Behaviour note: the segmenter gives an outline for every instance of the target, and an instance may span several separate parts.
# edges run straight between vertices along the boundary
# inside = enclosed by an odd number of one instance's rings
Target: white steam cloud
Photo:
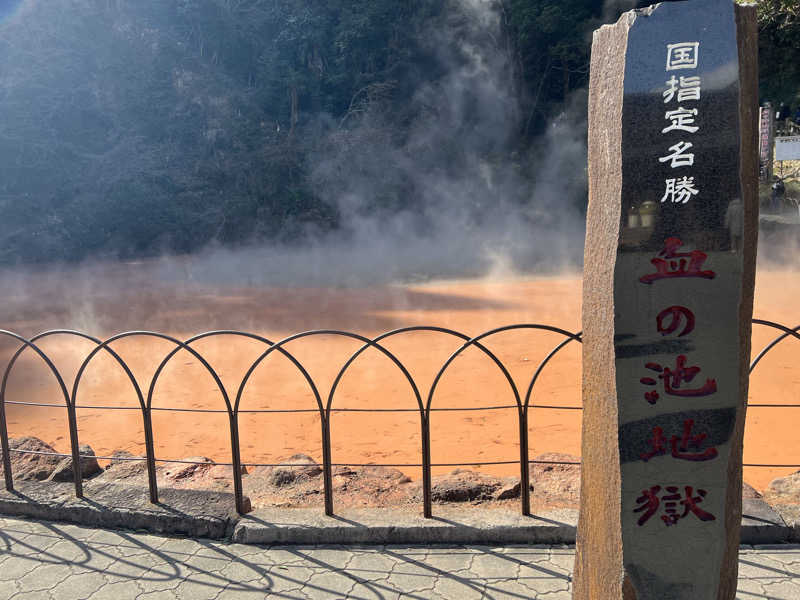
[[[483,0],[452,0],[446,19],[422,35],[438,60],[442,74],[436,81],[420,86],[409,100],[413,122],[395,126],[384,98],[392,91],[379,87],[366,91],[353,113],[340,122],[322,118],[317,124],[322,141],[312,154],[310,169],[314,191],[339,211],[343,228],[332,234],[310,233],[309,242],[291,249],[261,246],[242,250],[210,249],[191,258],[187,268],[195,279],[212,277],[262,285],[357,285],[449,277],[480,276],[495,272],[555,271],[580,265],[583,241],[583,219],[578,209],[585,194],[585,105],[579,94],[549,128],[532,153],[509,155],[509,145],[518,129],[520,114],[510,57],[502,40],[501,21],[494,2]]]

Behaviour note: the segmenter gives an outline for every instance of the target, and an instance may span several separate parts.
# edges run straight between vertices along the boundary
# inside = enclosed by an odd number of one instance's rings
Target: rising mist
[[[0,190],[0,206],[8,217],[0,228],[0,255],[5,263],[57,262],[75,256],[87,261],[165,257],[180,262],[180,269],[159,267],[161,276],[263,285],[346,285],[557,270],[580,266],[585,198],[585,91],[572,91],[557,112],[548,104],[537,105],[520,83],[521,57],[511,42],[509,18],[504,3],[484,0],[454,0],[403,32],[420,61],[396,75],[357,88],[346,110],[299,110],[257,77],[259,64],[279,70],[280,31],[273,50],[253,54],[253,65],[225,65],[224,46],[197,32],[215,26],[224,40],[226,12],[214,13],[220,21],[180,29],[200,16],[169,9],[149,13],[134,3],[75,0],[61,7],[66,26],[54,26],[55,4],[31,0],[14,4],[0,27],[0,45],[7,55],[0,76],[8,91],[7,122],[1,123],[0,154],[6,158]],[[315,47],[314,20],[291,34],[310,41],[303,59],[311,70],[333,68]],[[263,106],[261,122],[236,124],[237,115],[256,114],[259,101]],[[113,77],[127,62],[141,67],[139,77]],[[519,138],[532,122],[548,122],[531,141]],[[269,158],[255,150],[242,154],[242,146],[271,143]],[[164,105],[145,107],[138,98],[164,97]],[[83,17],[83,35],[78,39],[72,17]],[[267,12],[270,3],[253,2],[253,7]],[[41,92],[42,83],[53,90],[51,97]],[[64,103],[68,88],[76,97]]]

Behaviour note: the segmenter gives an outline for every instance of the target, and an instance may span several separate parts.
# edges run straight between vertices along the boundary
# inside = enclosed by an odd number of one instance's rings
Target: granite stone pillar
[[[736,589],[741,512],[742,448],[747,389],[758,216],[757,35],[755,7],[735,5],[732,0],[692,0],[666,3],[624,14],[617,23],[595,31],[592,50],[589,113],[589,200],[583,286],[583,419],[581,500],[573,597],[582,600],[733,600]]]

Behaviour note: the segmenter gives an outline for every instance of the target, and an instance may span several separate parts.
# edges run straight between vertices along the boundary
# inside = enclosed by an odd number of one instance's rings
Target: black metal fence
[[[232,330],[207,332],[183,341],[164,334],[144,331],[121,333],[103,341],[86,334],[69,330],[46,331],[29,339],[10,331],[0,330],[0,338],[11,338],[21,344],[6,365],[0,389],[0,433],[6,490],[14,490],[11,453],[42,454],[72,458],[75,493],[80,499],[83,495],[76,408],[81,379],[92,360],[103,351],[111,356],[127,376],[138,399],[139,407],[79,406],[84,409],[125,410],[141,410],[146,457],[121,459],[146,461],[150,502],[158,502],[156,462],[192,462],[156,459],[152,423],[152,411],[215,413],[226,413],[229,419],[231,463],[217,463],[231,468],[237,512],[245,512],[241,467],[274,467],[282,465],[259,463],[242,463],[240,450],[239,415],[246,413],[290,413],[319,412],[322,437],[322,462],[325,514],[334,515],[332,472],[334,466],[367,466],[422,467],[423,516],[432,517],[432,468],[474,465],[495,465],[520,464],[521,514],[530,516],[530,463],[579,464],[554,461],[534,461],[529,458],[528,414],[530,409],[582,410],[581,407],[532,404],[533,392],[540,375],[554,357],[571,342],[581,342],[581,334],[542,324],[521,324],[498,328],[473,337],[446,328],[421,326],[398,329],[372,339],[353,333],[335,330],[308,331],[274,342],[255,334]],[[66,454],[10,449],[5,405],[54,406],[49,404],[5,400],[9,377],[19,358],[27,348],[42,359],[57,382],[66,407],[71,453]],[[338,412],[410,412],[419,413],[421,436],[421,463],[404,465],[338,465],[331,461],[331,414]],[[434,464],[431,459],[431,413],[440,411],[491,410],[516,408],[519,427],[519,461],[481,462]],[[406,409],[338,409],[333,406],[336,392],[343,376],[359,357],[371,347],[389,358],[406,379],[418,408]],[[507,382],[515,404],[475,408],[434,408],[433,401],[440,380],[457,357],[470,347],[477,348],[495,365]],[[316,401],[317,408],[308,410],[240,410],[240,402],[253,372],[274,352],[280,353],[294,365],[305,380]],[[189,352],[207,370],[218,387],[225,405],[225,409],[159,408],[151,406],[157,381],[172,358],[182,350]],[[435,332],[460,339],[463,343],[439,369],[427,394],[423,395],[407,367],[381,343],[387,339],[412,332]],[[556,333],[564,338],[538,365],[523,395],[503,362],[482,343],[489,337],[512,330],[535,330]],[[364,344],[342,365],[325,399],[304,365],[285,348],[289,342],[316,336],[334,336],[352,339]],[[264,344],[266,348],[247,370],[234,396],[230,396],[215,369],[192,345],[201,340],[220,336],[233,336],[251,339]],[[175,345],[159,364],[145,393],[128,365],[112,347],[115,341],[132,337],[157,338]],[[79,367],[70,392],[56,365],[39,346],[38,341],[55,336],[73,336],[96,344]],[[764,357],[780,343],[790,337],[800,340],[800,325],[792,329],[774,322],[754,318],[753,324],[781,331],[753,360],[750,366],[751,374]],[[748,408],[796,408],[799,404],[750,404]],[[748,467],[783,467],[800,468],[800,465],[744,464]]]

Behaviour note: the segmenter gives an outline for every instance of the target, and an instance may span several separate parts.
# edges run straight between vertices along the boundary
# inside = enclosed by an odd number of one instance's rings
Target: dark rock
[[[281,461],[279,469],[285,466],[292,466],[294,471],[310,478],[318,476],[322,473],[322,468],[314,459],[307,455],[303,454],[296,454],[286,459]]]
[[[99,465],[92,448],[87,445],[79,445],[80,462],[79,465],[82,478],[87,478],[102,472],[102,468]],[[74,481],[73,460],[71,456],[62,459],[47,479],[47,481],[64,482]]]
[[[23,454],[11,452],[11,471],[15,480],[28,481],[33,480],[42,481],[47,479],[61,462],[63,457],[38,454]],[[55,453],[56,450],[38,438],[33,437],[9,438],[9,445],[12,450],[19,450]],[[4,473],[2,462],[0,460],[0,474]]]
[[[394,495],[399,498],[405,497],[413,491],[404,486],[412,480],[397,469],[371,465],[363,467],[353,468],[344,466],[334,468],[332,482],[337,494],[347,493],[348,503],[353,505],[362,506],[373,505],[388,495]]]
[[[332,480],[334,488],[338,491],[346,491],[351,490],[360,496],[365,497],[371,494],[376,495],[384,492],[403,484],[408,483],[412,480],[399,470],[375,465],[371,465],[354,469],[348,466],[339,466],[334,468],[332,472]]]
[[[217,464],[207,457],[197,456],[159,464],[156,471],[158,488],[202,490],[212,492],[226,492],[233,488],[233,470],[231,466]],[[105,472],[97,478],[99,481],[112,483],[117,482],[132,486],[148,486],[147,466],[144,460],[138,461],[124,460],[134,456],[126,451],[116,451],[111,464]],[[244,476],[248,470],[241,466],[241,472]]]
[[[767,501],[771,503],[792,504],[800,504],[800,470],[785,477],[777,478],[772,481],[764,492],[764,496]]]
[[[297,475],[292,469],[278,469],[272,473],[269,479],[270,484],[277,487],[280,487],[292,484],[297,479]]]
[[[170,462],[166,463],[161,467],[160,472],[161,477],[170,482],[179,482],[185,480],[192,479],[205,474],[214,466],[215,462],[206,457],[200,456],[186,458],[181,460],[187,462]]]
[[[137,461],[132,461],[129,459],[134,459],[145,458],[140,456],[135,455],[128,451],[123,449],[124,450],[117,450],[113,451],[111,455],[111,459],[109,464],[109,468],[123,465],[127,464],[131,462],[139,462]]]
[[[267,478],[270,484],[276,487],[281,487],[289,485],[301,480],[307,480],[319,476],[322,472],[322,468],[309,456],[302,454],[296,454],[286,459],[281,461],[280,466],[272,468],[267,472]]]
[[[468,470],[457,469],[444,476],[435,478],[432,482],[431,496],[434,502],[461,502],[492,499],[496,491],[502,485],[499,479]]]
[[[359,475],[362,477],[376,479],[385,480],[387,484],[394,485],[398,485],[411,482],[411,479],[406,475],[397,469],[379,466],[368,466],[362,468]]]
[[[580,462],[580,458],[566,453],[545,453],[535,457],[533,461],[541,461],[547,464],[540,464],[534,463],[529,466],[531,488],[534,492],[536,499],[546,504],[559,504],[577,507],[580,499],[580,490],[581,466],[577,464],[548,464],[552,463],[565,463]]]
[[[110,464],[102,475],[102,479],[110,481],[121,481],[139,477],[147,472],[147,466],[145,460],[125,460],[127,459],[140,458],[125,450],[117,450],[112,453],[112,458]]]
[[[284,506],[301,507],[320,506],[324,483],[321,474],[323,469],[307,455],[299,454],[283,461],[281,465],[274,468],[258,467],[243,480],[244,489],[257,507],[274,506]],[[361,467],[339,466],[331,468],[336,507],[394,506],[410,504],[414,502],[413,498],[419,498],[420,485],[409,485],[411,479],[399,470],[375,465]]]
[[[519,498],[521,493],[521,485],[519,480],[515,478],[510,478],[503,481],[501,487],[496,490],[494,498],[497,500],[506,500]]]
[[[742,495],[743,499],[758,499],[762,498],[762,494],[755,489],[747,483],[743,482],[742,487]]]

